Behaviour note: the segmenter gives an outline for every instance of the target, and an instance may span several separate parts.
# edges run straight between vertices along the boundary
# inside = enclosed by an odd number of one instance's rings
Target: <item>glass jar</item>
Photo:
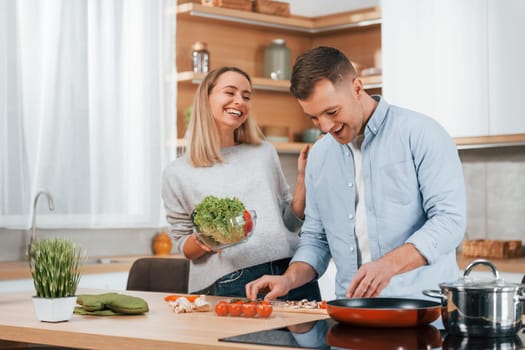
[[[198,41],[192,45],[193,52],[192,50],[192,55],[193,71],[197,73],[207,73],[209,70],[209,53],[207,49],[207,43]]]
[[[286,44],[284,39],[275,39],[271,41],[270,45],[265,48],[264,57],[264,63],[265,67],[264,72],[264,76],[276,80],[290,80],[290,51]]]

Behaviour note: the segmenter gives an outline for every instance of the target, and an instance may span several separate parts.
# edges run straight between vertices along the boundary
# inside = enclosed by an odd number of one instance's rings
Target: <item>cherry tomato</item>
[[[229,303],[228,306],[228,310],[230,315],[233,316],[240,316],[242,313],[242,302],[236,302],[234,303]]]
[[[245,209],[243,214],[245,223],[244,222],[243,230],[246,237],[253,228],[253,224],[252,219],[250,213],[246,210]]]
[[[242,314],[246,317],[254,317],[256,314],[256,309],[257,305],[253,303],[246,303],[242,305]]]
[[[326,300],[322,300],[320,306],[321,309],[326,309],[327,307],[327,305]]]
[[[218,316],[227,316],[229,312],[229,310],[228,303],[227,303],[224,301],[219,301],[215,306],[215,311]]]
[[[273,310],[273,309],[272,305],[268,304],[262,304],[262,303],[258,305],[257,306],[256,312],[258,316],[262,318],[266,318],[270,316],[272,314]]]

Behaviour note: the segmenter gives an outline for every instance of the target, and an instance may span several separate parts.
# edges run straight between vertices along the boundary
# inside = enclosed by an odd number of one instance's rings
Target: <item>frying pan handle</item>
[[[488,260],[482,259],[478,259],[473,261],[466,267],[464,274],[464,277],[467,277],[470,273],[473,268],[478,265],[484,265],[488,266],[491,270],[496,280],[499,280],[499,273],[495,266],[490,262]]]
[[[437,298],[444,300],[446,300],[447,299],[445,295],[440,291],[436,290],[423,290],[423,294],[430,297]]]

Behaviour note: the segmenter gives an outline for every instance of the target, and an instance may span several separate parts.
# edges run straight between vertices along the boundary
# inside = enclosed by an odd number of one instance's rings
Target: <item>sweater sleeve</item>
[[[166,218],[169,225],[169,231],[174,243],[174,248],[176,252],[182,254],[184,244],[193,231],[193,226],[191,218],[191,213],[185,207],[178,196],[176,194],[181,192],[177,187],[181,185],[176,182],[174,177],[169,175],[172,168],[168,167],[164,173],[163,177],[162,192],[162,196],[166,213]]]
[[[273,170],[276,175],[276,190],[280,201],[280,205],[283,222],[285,226],[289,231],[293,232],[298,233],[302,226],[303,220],[297,217],[293,211],[291,205],[293,197],[290,191],[290,187],[284,175],[278,155],[274,147],[272,145],[272,150]]]

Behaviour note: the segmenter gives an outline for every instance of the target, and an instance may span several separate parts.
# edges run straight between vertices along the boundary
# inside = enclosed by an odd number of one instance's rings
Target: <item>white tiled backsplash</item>
[[[486,239],[525,240],[525,146],[468,150],[460,150],[460,156],[462,161],[466,183],[468,216],[467,221],[467,237],[471,239]],[[39,230],[39,236],[54,235],[58,234],[70,237],[86,248],[89,256],[152,255],[151,242],[153,238],[162,228],[151,228],[149,229],[87,230]],[[24,251],[29,240],[29,231],[0,229],[0,261],[19,260],[24,258]],[[280,156],[284,172],[293,192],[297,171],[297,154],[281,154]]]
[[[467,239],[480,239],[525,240],[525,146],[518,147],[495,148],[472,150],[460,150],[460,157],[462,161],[465,179],[467,195]]]

